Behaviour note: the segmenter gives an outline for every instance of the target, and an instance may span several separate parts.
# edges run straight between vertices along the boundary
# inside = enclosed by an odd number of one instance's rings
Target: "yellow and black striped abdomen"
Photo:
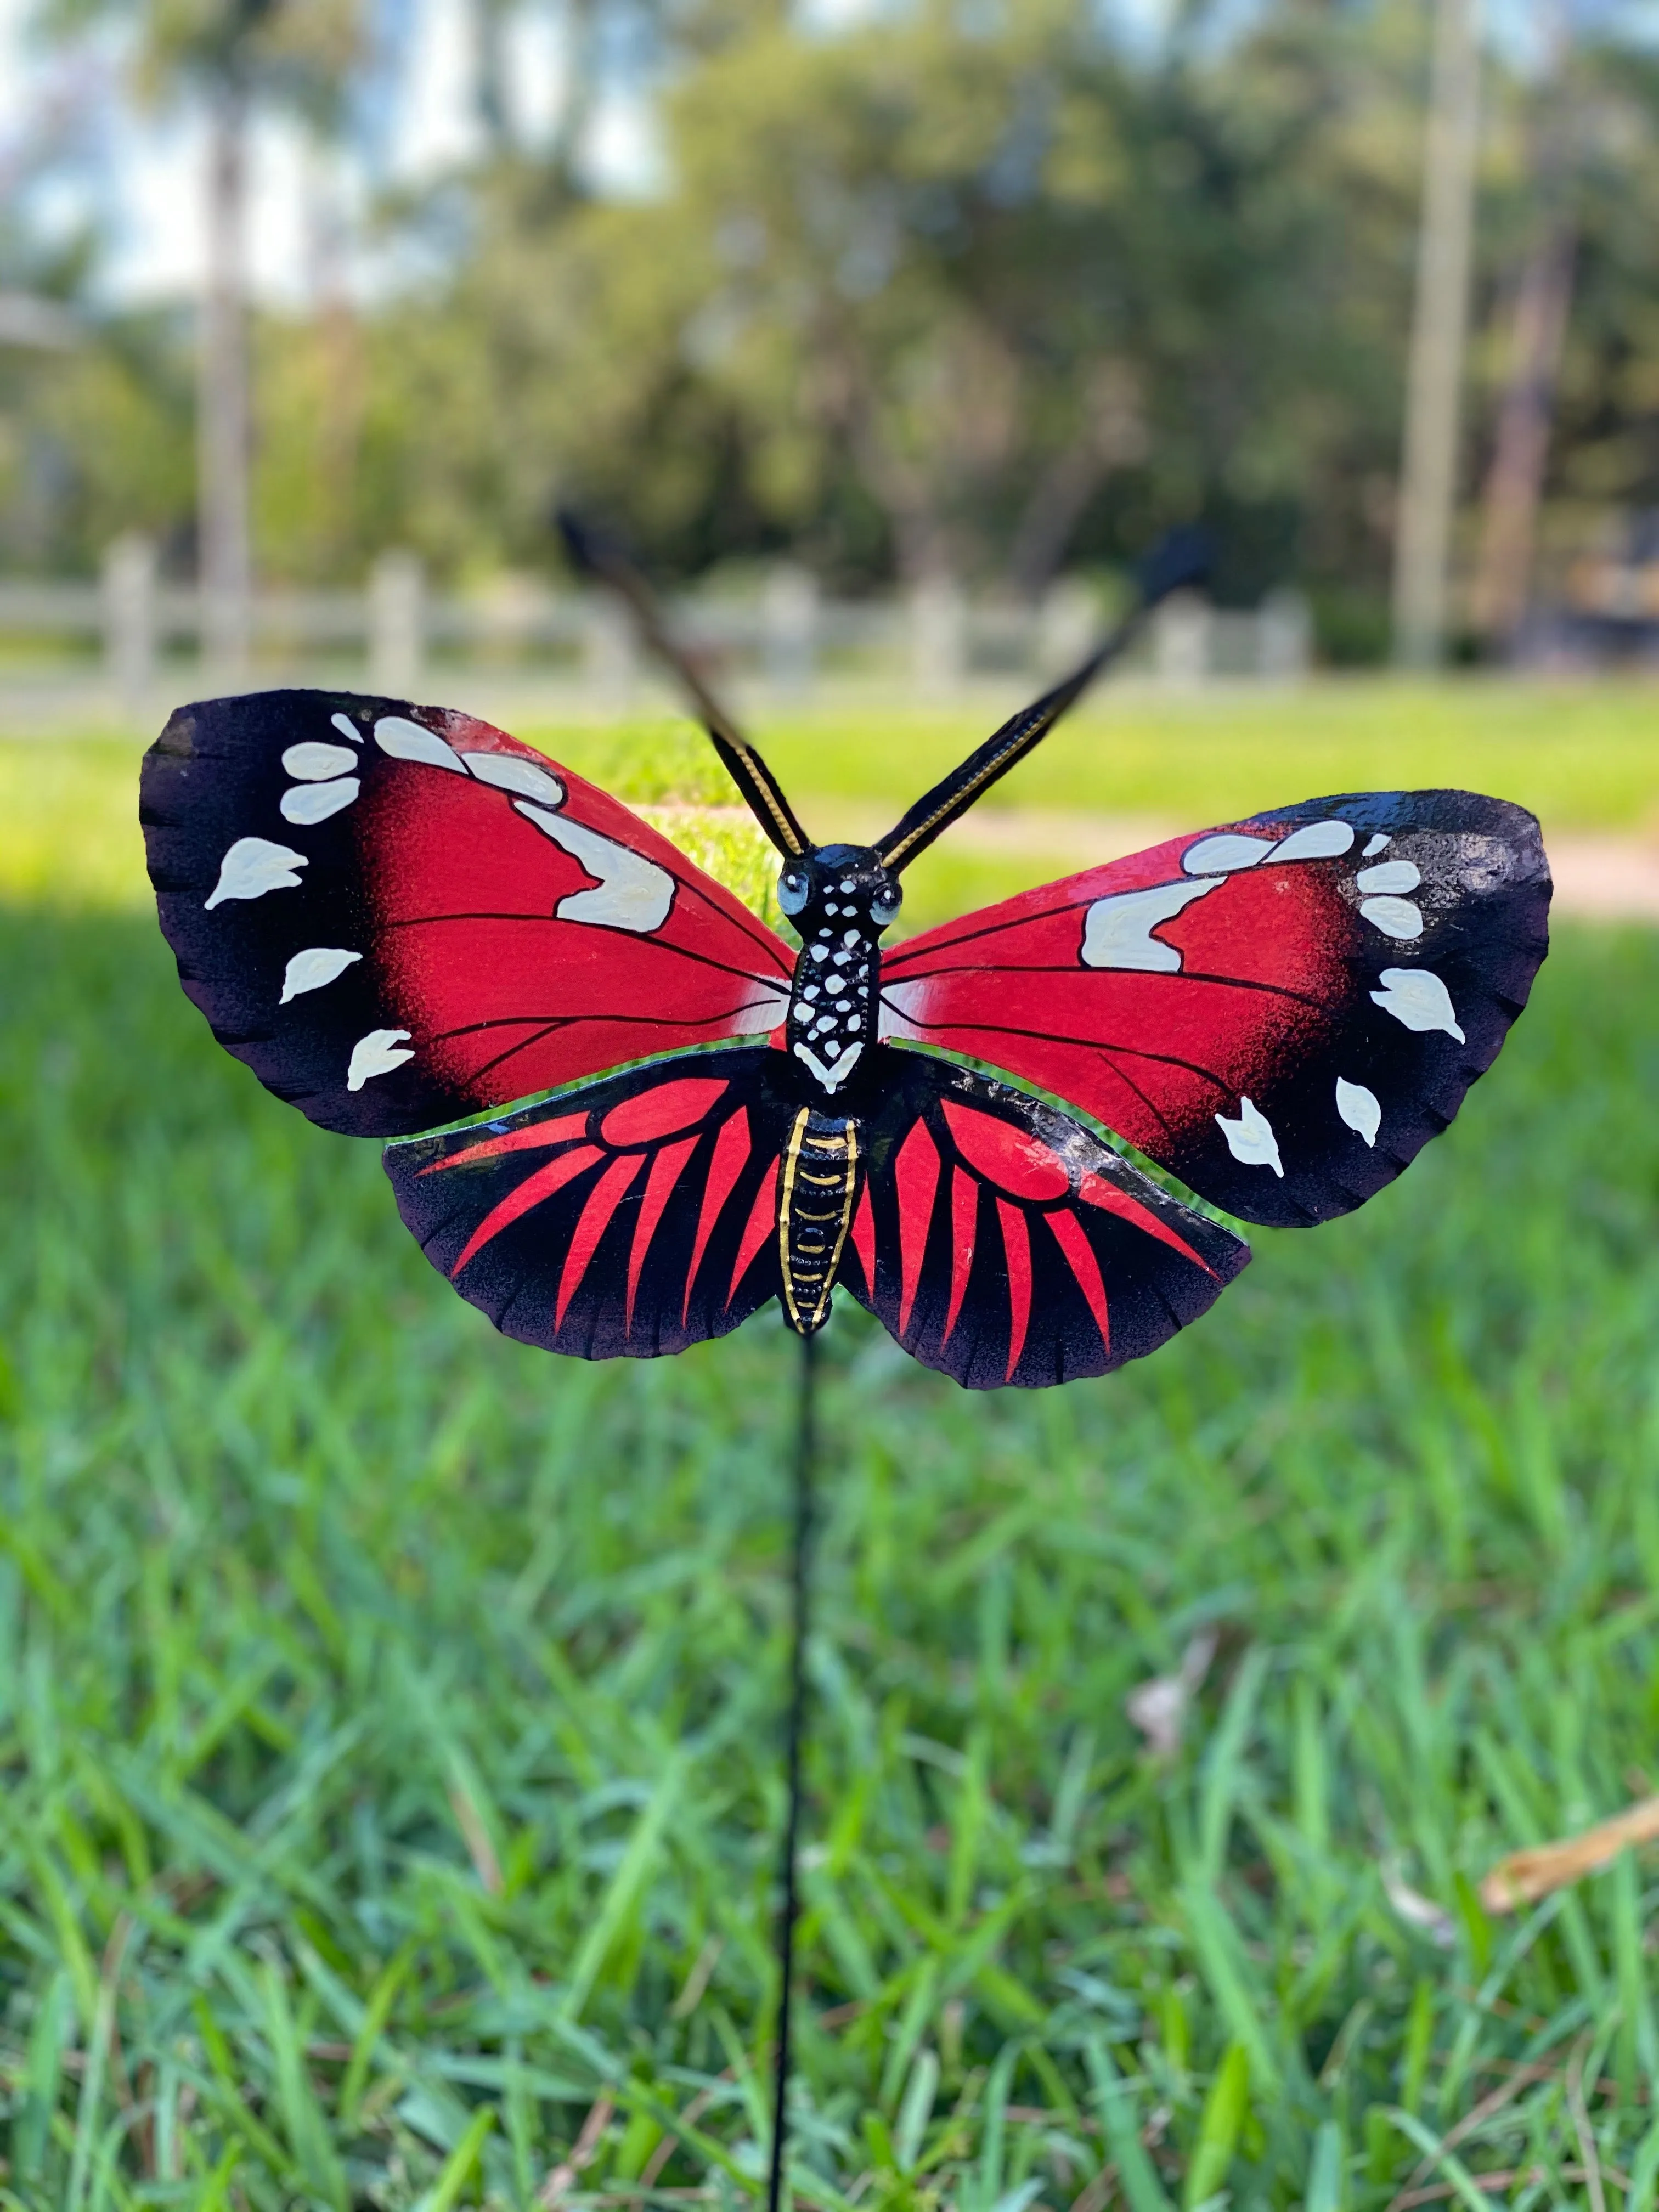
[[[804,1335],[817,1330],[828,1318],[832,1285],[852,1218],[856,1194],[860,1153],[858,1122],[849,1118],[826,1116],[802,1107],[793,1122],[784,1151],[779,1232],[785,1311],[791,1327]]]

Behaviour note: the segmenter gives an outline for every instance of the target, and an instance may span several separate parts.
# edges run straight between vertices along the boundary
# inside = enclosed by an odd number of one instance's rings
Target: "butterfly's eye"
[[[872,921],[884,928],[897,916],[902,902],[902,894],[900,887],[896,882],[878,890],[872,898],[870,909]]]
[[[805,872],[792,868],[782,872],[778,883],[778,899],[781,908],[787,915],[794,915],[801,912],[807,902],[811,888]]]

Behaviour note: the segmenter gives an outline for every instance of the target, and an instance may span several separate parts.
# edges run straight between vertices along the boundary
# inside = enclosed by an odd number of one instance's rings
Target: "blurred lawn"
[[[1659,828],[1659,687],[1650,683],[1556,687],[1477,678],[1430,684],[1377,678],[1326,681],[1293,690],[1249,690],[1180,695],[1138,688],[1097,692],[999,787],[994,802],[1022,806],[1174,815],[1197,826],[1296,799],[1359,790],[1456,786],[1519,800],[1553,827]],[[791,793],[883,798],[904,806],[994,726],[958,711],[900,718],[782,720],[754,733]]]
[[[771,1317],[673,1363],[585,1367],[506,1343],[442,1285],[401,1230],[373,1150],[312,1131],[214,1048],[146,916],[65,910],[120,850],[112,793],[133,763],[58,751],[12,787],[30,795],[52,908],[0,913],[0,1747],[8,1787],[0,1815],[0,2206],[527,2209],[582,2135],[592,2160],[550,2191],[564,2204],[748,2203],[762,2152],[786,1613],[784,1474],[793,1348]],[[1659,1784],[1659,937],[1565,930],[1500,1066],[1401,1186],[1316,1236],[1256,1233],[1257,1263],[1206,1320],[1143,1367],[1057,1392],[970,1399],[911,1365],[855,1310],[830,1328],[800,2080],[801,2201],[916,2212],[1159,2212],[1176,2203],[1374,2212],[1402,2202],[1581,2205],[1593,2156],[1607,2203],[1651,2204],[1659,2173],[1649,1865],[1630,1858],[1516,1923],[1488,1923],[1472,1886],[1503,1850],[1578,1826]],[[1179,1753],[1151,1764],[1122,1702],[1211,1624],[1222,1643]],[[1445,1948],[1389,1906],[1391,1875],[1444,1908]]]
[[[1297,691],[1174,696],[1133,690],[1103,694],[1065,723],[991,795],[980,818],[1004,807],[1153,816],[1195,829],[1288,800],[1351,790],[1454,784],[1521,800],[1553,828],[1659,832],[1659,689],[1632,684],[1554,689],[1479,680],[1427,685],[1376,680],[1323,684]],[[149,896],[131,801],[139,747],[125,739],[61,738],[0,744],[0,896],[78,905],[147,907]],[[753,732],[805,819],[869,811],[891,819],[989,732],[988,714],[960,707],[950,713],[779,718],[757,723]],[[684,722],[648,714],[622,726],[526,722],[515,732],[635,803],[731,805],[736,798],[701,732]],[[908,878],[907,925],[914,927],[1079,864],[1071,853],[1048,862],[1040,852],[991,860],[946,837]],[[680,817],[665,824],[758,902],[773,866],[763,840],[745,828],[698,830]]]

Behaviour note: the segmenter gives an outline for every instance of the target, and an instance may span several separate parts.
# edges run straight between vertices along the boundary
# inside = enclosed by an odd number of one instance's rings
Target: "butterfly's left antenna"
[[[957,769],[915,803],[874,849],[890,871],[897,873],[1036,745],[1098,675],[1125,651],[1153,608],[1173,592],[1200,581],[1213,564],[1209,534],[1190,525],[1170,533],[1138,567],[1138,598],[1133,609],[1076,671],[1006,723]]]
[[[768,766],[713,695],[691,659],[670,635],[656,600],[641,575],[615,544],[562,507],[556,514],[558,526],[574,567],[614,590],[629,607],[644,644],[675,674],[690,697],[721,760],[769,838],[786,859],[799,858],[811,845]]]

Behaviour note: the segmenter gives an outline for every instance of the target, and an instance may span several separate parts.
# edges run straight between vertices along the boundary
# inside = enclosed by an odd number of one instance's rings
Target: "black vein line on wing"
[[[786,998],[791,987],[788,974],[757,974],[692,949],[665,942],[653,933],[613,930],[611,933],[669,955],[752,982]],[[415,916],[377,922],[374,928],[386,933],[421,927],[434,927],[454,923],[514,922],[536,926],[586,928],[603,925],[563,922],[555,915],[514,912],[484,911]]]
[[[513,1044],[468,1074],[465,1080],[467,1085],[475,1084],[520,1054],[531,1048],[559,1030],[585,1024],[680,1029],[710,1025],[630,1015],[580,1014],[553,1018],[526,1016],[488,1020],[435,1034],[426,1041],[429,1044],[499,1028],[537,1024],[534,1034]],[[754,1041],[746,1036],[729,1039],[733,1049]],[[611,1071],[599,1069],[588,1079],[595,1083],[604,1080]]]
[[[788,948],[738,900],[735,894],[728,894],[738,908],[741,919],[739,924],[744,935],[770,957],[787,957]],[[729,923],[738,921],[727,908],[711,896],[703,883],[676,876],[686,890],[697,897],[716,915]],[[786,975],[790,972],[787,966],[783,971]]]
[[[929,957],[986,937],[999,934],[1091,906],[1104,893],[1091,892],[1012,917],[987,922],[977,927],[963,927],[955,936],[943,933],[953,925],[941,925],[938,932],[930,932],[896,945],[888,957],[896,960],[907,958],[917,951]]]
[[[491,1030],[540,1024],[550,1030],[582,1024],[677,1029],[714,1026],[730,1018],[725,1013],[694,1020],[675,1017],[654,1017],[640,1014],[578,1012],[554,1016],[528,1013],[486,1018],[442,1031],[428,1033],[422,1044],[429,1045]],[[758,1045],[762,1033],[741,1033],[728,1040],[734,1048]]]
[[[909,1015],[902,1018],[915,1029],[936,1028],[957,1032],[1013,1036],[1036,1042],[1051,1042],[1097,1053],[1110,1062],[1110,1055],[1118,1053],[1181,1069],[1212,1084],[1224,1095],[1231,1095],[1231,1088],[1212,1069],[1175,1054],[1156,1052],[1126,1043],[985,1022],[975,1023],[957,1019],[938,1024],[928,1023]]]
[[[1042,965],[987,963],[967,969],[890,977],[884,972],[883,985],[938,980],[938,975],[1063,975],[1085,981],[1093,976],[1131,976],[1134,978],[1245,991],[1280,998],[1322,1010],[1330,1003],[1326,997],[1265,981],[1190,970],[1168,971],[1089,967],[1079,963],[1049,963]]]

